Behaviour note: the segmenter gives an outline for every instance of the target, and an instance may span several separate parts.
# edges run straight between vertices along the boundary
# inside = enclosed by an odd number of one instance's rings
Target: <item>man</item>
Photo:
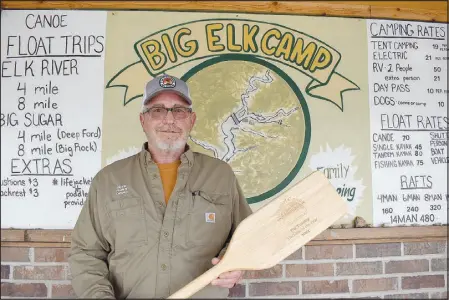
[[[69,260],[74,291],[81,298],[166,298],[216,264],[223,255],[235,229],[251,212],[237,180],[230,166],[223,161],[192,151],[187,144],[188,136],[195,123],[196,115],[192,110],[192,101],[187,84],[179,79],[165,74],[147,83],[143,99],[143,109],[140,115],[140,122],[148,140],[140,153],[106,166],[94,177],[86,200],[72,234],[72,246]],[[242,278],[242,272],[236,271],[222,274],[209,285],[192,297],[227,297],[229,290]]]

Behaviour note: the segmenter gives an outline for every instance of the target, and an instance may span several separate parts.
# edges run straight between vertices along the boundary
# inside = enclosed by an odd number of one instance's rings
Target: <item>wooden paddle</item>
[[[188,298],[217,278],[223,272],[239,270],[257,270],[266,269],[274,266],[307,243],[343,216],[347,211],[347,203],[338,194],[326,177],[321,172],[316,171],[295,185],[278,197],[243,220],[236,229],[225,253],[219,263],[167,298]]]

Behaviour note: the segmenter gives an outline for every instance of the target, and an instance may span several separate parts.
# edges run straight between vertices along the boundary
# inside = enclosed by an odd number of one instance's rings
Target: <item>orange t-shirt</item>
[[[176,183],[177,174],[178,168],[181,162],[177,161],[172,163],[167,163],[157,164],[158,166],[164,191],[165,201],[167,204],[170,197]]]

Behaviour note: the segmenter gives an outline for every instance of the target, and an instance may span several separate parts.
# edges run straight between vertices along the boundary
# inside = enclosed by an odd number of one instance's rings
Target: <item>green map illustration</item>
[[[197,122],[191,133],[189,144],[193,150],[218,158],[230,164],[237,176],[247,198],[255,197],[272,189],[280,184],[289,174],[298,162],[305,140],[305,119],[303,110],[297,96],[286,81],[274,71],[263,65],[252,61],[236,60],[215,63],[203,68],[199,67],[199,71],[192,75],[187,81],[191,89],[191,94],[194,101],[193,107],[197,115]]]

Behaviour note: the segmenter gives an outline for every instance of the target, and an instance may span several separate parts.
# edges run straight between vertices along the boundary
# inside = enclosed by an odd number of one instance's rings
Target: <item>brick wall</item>
[[[8,247],[1,247],[1,296],[16,297],[46,297],[51,298],[74,297],[70,282],[70,272],[67,260],[69,248],[48,248]]]
[[[372,298],[387,299],[396,298],[411,299],[415,298],[422,299],[447,298],[447,241],[430,242],[367,244],[337,245],[305,246],[278,265],[269,270],[249,272],[242,284],[232,290],[232,297],[257,297],[261,296],[280,297],[290,296],[296,298]]]
[[[232,290],[231,297],[244,297],[248,298],[265,296],[276,297],[305,298],[363,298],[426,299],[447,298],[447,240],[426,242],[400,242],[369,244],[312,245],[304,247],[273,268],[267,270],[247,272],[244,280]],[[68,248],[49,248],[1,247],[1,297],[37,297],[60,298],[74,296],[70,284],[70,272],[67,262]]]

